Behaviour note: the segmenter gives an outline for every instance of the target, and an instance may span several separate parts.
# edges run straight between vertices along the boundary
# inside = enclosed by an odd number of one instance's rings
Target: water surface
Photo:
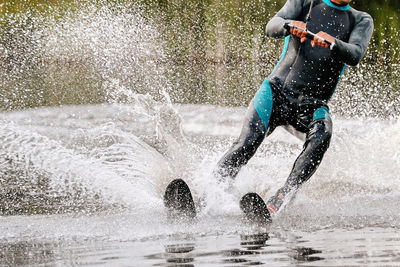
[[[294,201],[267,228],[255,228],[243,222],[238,204],[241,195],[250,191],[259,192],[266,200],[284,182],[294,160],[302,147],[302,141],[279,129],[263,143],[256,155],[242,171],[234,182],[235,190],[229,193],[215,186],[211,173],[215,163],[239,132],[245,108],[231,108],[202,105],[165,106],[139,94],[136,102],[130,105],[77,106],[20,111],[2,114],[1,141],[2,183],[1,194],[8,199],[2,202],[0,224],[1,263],[5,265],[94,265],[117,266],[174,266],[178,264],[189,266],[240,266],[262,264],[281,266],[299,265],[360,266],[399,265],[399,187],[398,120],[354,119],[335,118],[335,132],[330,149],[316,174],[301,190]],[[195,201],[208,192],[207,204],[193,224],[168,221],[162,203],[163,192],[169,181],[177,177],[184,178],[193,190]]]

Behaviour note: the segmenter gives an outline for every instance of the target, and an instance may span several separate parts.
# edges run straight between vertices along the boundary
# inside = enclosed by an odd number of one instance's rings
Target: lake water
[[[302,187],[294,201],[266,228],[248,225],[243,222],[238,203],[240,196],[249,191],[258,192],[265,200],[284,182],[297,155],[301,150],[302,142],[280,128],[264,141],[256,155],[242,171],[234,182],[235,191],[228,193],[215,186],[211,173],[218,159],[239,133],[245,109],[200,105],[186,105],[172,106],[156,102],[147,96],[137,95],[132,104],[77,106],[18,111],[1,114],[0,144],[1,176],[2,213],[7,216],[0,217],[0,266],[74,266],[78,265],[131,266],[238,266],[257,265],[280,266],[400,266],[399,151],[399,120],[353,119],[334,117],[334,135],[331,146],[316,174]],[[162,202],[162,195],[168,182],[177,177],[185,179],[191,188],[196,202],[204,193],[208,193],[207,203],[193,223],[167,221]]]

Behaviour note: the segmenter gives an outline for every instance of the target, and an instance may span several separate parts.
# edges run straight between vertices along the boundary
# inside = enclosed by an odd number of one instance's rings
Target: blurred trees
[[[247,105],[263,80],[267,77],[280,57],[283,41],[265,38],[264,29],[267,22],[284,4],[285,0],[217,0],[111,0],[94,0],[89,2],[99,9],[108,8],[110,12],[121,7],[132,10],[131,13],[139,11],[146,23],[160,33],[159,40],[164,52],[164,57],[154,59],[155,64],[163,65],[163,74],[169,82],[169,85],[159,85],[169,88],[168,92],[174,102],[183,103],[200,103],[224,105]],[[45,105],[96,103],[104,102],[106,93],[101,91],[101,81],[91,72],[96,71],[89,62],[82,62],[83,66],[89,66],[80,72],[72,71],[73,76],[63,75],[63,79],[52,80],[51,93],[41,88],[48,75],[47,70],[66,70],[57,66],[51,66],[52,60],[41,61],[40,39],[48,19],[64,23],[62,17],[87,7],[89,1],[77,0],[13,0],[0,2],[0,92],[0,104],[3,109],[21,108]],[[380,99],[384,103],[397,97],[400,91],[397,81],[400,74],[399,56],[400,2],[396,0],[374,0],[368,1],[354,0],[351,4],[354,8],[368,12],[374,17],[375,31],[368,53],[360,66],[349,71],[342,84],[343,89],[334,100],[340,107],[340,101],[354,101],[354,94],[361,96],[361,103],[369,98]],[[32,70],[23,72],[18,83],[8,82],[10,75],[19,75],[17,71],[25,68]],[[132,83],[130,90],[141,93],[146,88]],[[149,55],[143,55],[143,60],[147,59]],[[83,60],[89,55],[82,55]],[[65,91],[74,92],[66,95]],[[19,17],[15,14],[26,14]],[[379,81],[378,85],[371,82]]]

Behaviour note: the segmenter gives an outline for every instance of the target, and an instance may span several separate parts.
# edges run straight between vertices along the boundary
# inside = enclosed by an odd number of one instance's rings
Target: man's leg
[[[332,121],[329,115],[327,108],[323,107],[316,110],[314,114],[314,118],[309,128],[303,150],[295,162],[291,172],[284,186],[278,190],[276,194],[267,202],[267,207],[270,212],[273,213],[277,212],[283,203],[289,201],[299,187],[311,177],[318,167],[323,157],[329,146],[332,133]]]
[[[219,162],[215,171],[215,175],[220,179],[225,180],[226,177],[235,178],[243,165],[245,165],[254,154],[259,146],[262,142],[269,128],[269,122],[272,112],[272,105],[273,105],[271,88],[267,79],[261,86],[249,106],[241,133],[238,139],[234,142],[232,146]]]

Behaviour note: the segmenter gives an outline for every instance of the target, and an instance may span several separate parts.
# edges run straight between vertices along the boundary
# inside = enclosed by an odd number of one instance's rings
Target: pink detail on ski
[[[267,209],[268,209],[270,213],[274,213],[278,211],[277,210],[275,206],[271,204],[269,204],[268,206],[267,204]]]

